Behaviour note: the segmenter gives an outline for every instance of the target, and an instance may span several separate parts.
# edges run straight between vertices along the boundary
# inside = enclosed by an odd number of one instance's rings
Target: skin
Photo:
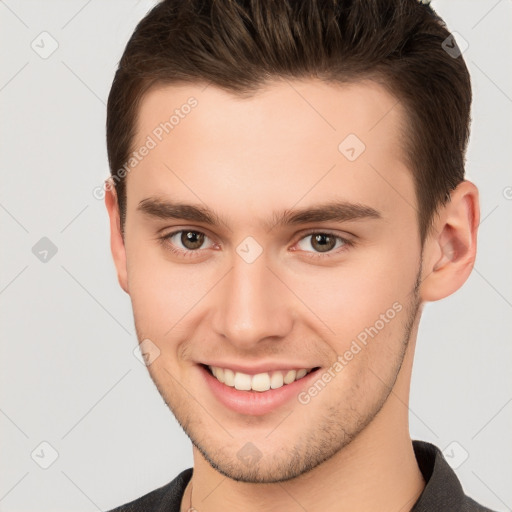
[[[395,98],[372,81],[336,86],[312,80],[272,82],[252,98],[241,99],[210,85],[174,85],[152,90],[141,103],[134,148],[140,147],[155,128],[192,95],[199,103],[127,176],[127,214],[124,241],[121,235],[115,190],[108,190],[105,200],[111,227],[111,247],[120,285],[131,297],[138,340],[150,339],[161,353],[148,367],[151,378],[193,444],[192,506],[202,512],[231,510],[258,511],[409,511],[426,486],[413,453],[408,422],[409,387],[421,305],[451,295],[467,280],[474,263],[479,212],[477,187],[465,180],[452,192],[451,201],[438,212],[432,232],[421,249],[413,178],[402,157],[398,131],[406,116]],[[251,364],[262,361],[291,361],[326,370],[363,330],[374,324],[396,302],[403,307],[307,405],[293,400],[265,415],[236,414],[219,403],[202,380],[197,363],[214,359]],[[272,212],[311,206],[333,199],[366,205],[380,212],[380,217],[338,222],[318,222],[272,227]],[[214,227],[198,222],[152,218],[137,209],[141,200],[154,196],[207,207],[226,220],[226,224]],[[179,234],[161,245],[158,237],[180,229],[198,231],[206,236],[199,250],[183,244]],[[357,134],[367,149],[352,163],[337,148],[349,133]],[[333,243],[325,253],[314,242],[311,230],[321,234],[323,229],[355,242],[351,247]],[[262,247],[263,253],[250,265],[236,253],[236,247],[249,235]],[[246,465],[236,455],[250,441],[262,455],[256,463]],[[189,510],[190,483],[182,500],[182,511]],[[193,254],[184,257],[170,252],[170,245]]]

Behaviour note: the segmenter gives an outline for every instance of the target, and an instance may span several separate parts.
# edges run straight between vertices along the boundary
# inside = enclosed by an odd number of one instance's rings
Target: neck
[[[410,511],[424,489],[425,483],[422,475],[417,465],[410,439],[397,440],[384,446],[368,445],[366,439],[360,439],[366,445],[363,456],[357,439],[341,453],[322,464],[307,474],[290,481],[273,484],[251,484],[233,481],[215,472],[211,474],[209,470],[201,472],[197,470],[200,465],[194,464],[193,491],[191,499],[190,484],[183,498],[184,512],[191,508],[203,512],[221,512],[227,509],[242,510],[249,512],[264,510],[275,512],[296,508],[311,511],[334,512],[392,510],[403,512]]]

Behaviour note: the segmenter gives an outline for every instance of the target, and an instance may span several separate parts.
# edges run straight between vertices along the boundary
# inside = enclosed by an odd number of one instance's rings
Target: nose
[[[250,350],[257,347],[259,343],[270,338],[284,338],[292,331],[294,320],[292,294],[278,276],[278,272],[270,268],[266,259],[261,255],[256,261],[249,263],[235,255],[232,268],[224,278],[213,299],[215,303],[215,312],[213,316],[213,328],[217,335],[222,337],[241,350]]]

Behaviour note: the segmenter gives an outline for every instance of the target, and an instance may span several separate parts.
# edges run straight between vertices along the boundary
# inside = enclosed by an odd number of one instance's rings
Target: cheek
[[[191,321],[198,321],[197,317],[205,298],[221,274],[222,269],[206,264],[181,264],[171,261],[164,250],[152,242],[146,241],[132,247],[127,246],[129,291],[133,310],[138,329],[141,334],[162,342],[172,339],[174,329],[182,329]]]
[[[343,325],[365,321],[375,321],[379,315],[392,306],[395,301],[404,302],[413,288],[415,280],[415,274],[412,268],[407,270],[402,267],[398,270],[384,267],[380,269],[374,266],[360,269],[355,268],[325,269],[321,272],[309,272],[295,282],[287,281],[292,289],[322,318],[330,319],[333,325]]]
[[[170,329],[175,322],[174,316],[178,314],[185,295],[191,290],[184,285],[187,275],[176,266],[172,266],[165,260],[161,249],[156,247],[149,247],[153,242],[140,243],[137,247],[131,247],[127,244],[128,277],[130,296],[135,317],[140,327],[147,329],[150,325],[153,336],[160,335]]]
[[[314,331],[323,333],[325,339],[337,353],[341,354],[350,349],[354,340],[363,348],[365,343],[377,338],[381,341],[375,350],[384,352],[396,350],[404,326],[407,306],[410,303],[418,269],[415,259],[409,256],[408,260],[397,264],[398,254],[391,251],[376,250],[363,256],[348,259],[337,266],[326,268],[312,266],[303,271],[297,270],[285,281],[313,314],[308,313],[302,305],[303,319],[310,318],[310,326]]]

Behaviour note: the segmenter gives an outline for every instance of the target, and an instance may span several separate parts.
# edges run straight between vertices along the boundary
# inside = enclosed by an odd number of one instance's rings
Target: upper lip
[[[281,370],[283,371],[305,369],[310,369],[318,367],[318,365],[311,365],[307,363],[283,362],[276,362],[260,363],[256,365],[246,366],[236,363],[214,361],[200,363],[207,366],[223,368],[224,369],[230,369],[236,372],[239,372],[251,375]]]

